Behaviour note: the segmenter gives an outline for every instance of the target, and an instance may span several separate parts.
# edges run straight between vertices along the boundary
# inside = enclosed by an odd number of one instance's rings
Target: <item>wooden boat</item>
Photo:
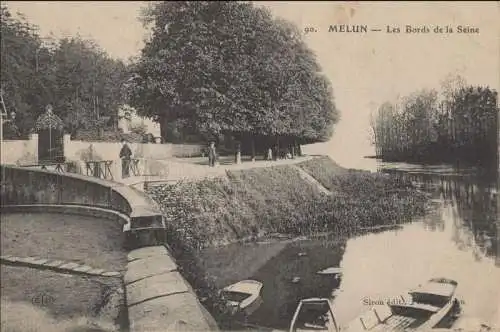
[[[340,292],[339,286],[340,286],[342,276],[342,272],[341,268],[337,267],[330,267],[328,268],[327,268],[317,272],[318,276],[328,277],[323,281],[324,280],[319,280],[319,282],[326,283],[321,287],[325,287],[333,289],[332,292],[332,298],[335,298]]]
[[[340,329],[333,313],[331,302],[327,299],[323,298],[308,298],[300,301],[291,322],[289,331],[292,332],[319,331],[340,332]]]
[[[253,280],[244,280],[223,288],[222,296],[226,299],[228,307],[231,308],[231,313],[234,315],[242,314],[248,316],[257,310],[263,302],[262,298],[260,294],[263,286],[261,282]]]
[[[375,306],[359,318],[359,324],[354,323],[351,327],[354,331],[426,331],[434,327],[446,317],[459,307],[455,294],[457,286],[457,282],[453,280],[443,278],[429,279],[427,282],[410,291],[407,298],[402,297],[400,300],[387,303],[387,304]]]
[[[341,268],[337,267],[331,267],[317,272],[317,274],[321,275],[330,276],[334,277],[336,279],[340,279],[341,275],[342,277],[342,272]]]
[[[290,332],[296,332],[324,330],[334,332],[350,332],[369,331],[373,332],[392,331],[425,331],[436,326],[440,321],[454,310],[458,302],[455,296],[457,282],[449,279],[440,278],[430,280],[409,293],[409,298],[374,306],[341,329],[336,322],[330,300],[317,298],[301,300],[290,325]]]
[[[409,292],[412,302],[411,304],[433,314],[419,327],[422,329],[433,328],[445,317],[451,313],[452,309],[457,310],[459,306],[455,294],[458,283],[454,280],[443,278],[437,278],[429,280],[415,289]]]

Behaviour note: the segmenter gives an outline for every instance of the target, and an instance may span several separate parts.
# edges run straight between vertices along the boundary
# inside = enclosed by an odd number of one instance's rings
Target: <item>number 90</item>
[[[314,32],[316,32],[316,29],[313,27],[306,27],[305,26],[304,31],[306,34]]]

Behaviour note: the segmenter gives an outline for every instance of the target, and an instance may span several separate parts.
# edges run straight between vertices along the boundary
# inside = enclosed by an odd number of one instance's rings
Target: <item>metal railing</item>
[[[90,176],[109,180],[113,180],[113,175],[111,169],[113,162],[112,160],[101,160],[97,161],[85,161],[86,176]]]

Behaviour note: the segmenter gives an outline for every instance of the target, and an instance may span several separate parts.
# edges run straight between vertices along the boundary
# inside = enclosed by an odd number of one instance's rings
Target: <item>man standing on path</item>
[[[216,155],[215,144],[212,140],[210,143],[210,145],[208,151],[209,166],[212,167],[216,166],[215,165]]]
[[[129,170],[132,152],[131,150],[124,139],[121,140],[122,146],[119,156],[121,158],[122,162],[122,178],[126,178],[129,177]]]

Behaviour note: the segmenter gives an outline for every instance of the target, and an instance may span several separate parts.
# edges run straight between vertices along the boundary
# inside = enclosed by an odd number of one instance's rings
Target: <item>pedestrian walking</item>
[[[122,161],[122,178],[125,178],[129,177],[130,165],[131,160],[132,152],[130,148],[124,139],[121,140],[122,146],[119,155]]]

